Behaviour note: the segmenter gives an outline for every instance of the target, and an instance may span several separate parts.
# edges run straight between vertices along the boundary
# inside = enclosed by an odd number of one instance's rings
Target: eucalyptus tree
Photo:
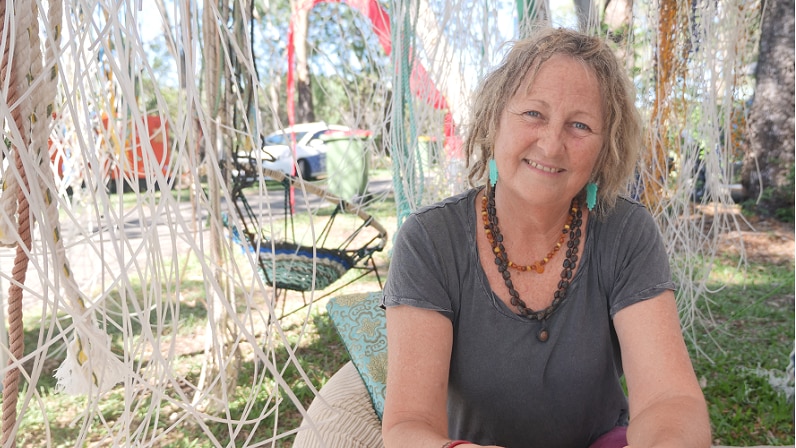
[[[794,0],[770,0],[765,2],[757,62],[755,72],[756,86],[748,124],[747,145],[742,174],[742,183],[751,208],[764,215],[774,216],[793,222],[794,215]]]
[[[313,76],[312,95],[316,118],[329,122],[336,122],[371,129],[380,127],[383,120],[390,84],[387,80],[391,73],[388,56],[380,45],[370,22],[357,10],[343,3],[320,3],[312,10],[309,17],[312,24],[308,32],[309,60]]]

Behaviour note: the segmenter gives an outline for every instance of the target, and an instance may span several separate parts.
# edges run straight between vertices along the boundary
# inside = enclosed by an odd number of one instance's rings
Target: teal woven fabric
[[[369,393],[374,409],[381,421],[383,412],[386,387],[387,356],[386,320],[384,311],[380,306],[382,292],[376,292],[345,295],[330,299],[326,307],[329,315],[343,342]]]
[[[260,273],[266,284],[281,288],[299,291],[310,291],[314,289],[318,291],[323,290],[343,276],[354,264],[353,260],[343,252],[335,250],[296,245],[291,243],[276,243],[272,248],[270,244],[261,245],[259,254],[262,261]]]

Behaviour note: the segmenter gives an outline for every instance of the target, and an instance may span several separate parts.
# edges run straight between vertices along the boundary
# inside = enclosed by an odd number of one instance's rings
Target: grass
[[[296,352],[301,368],[305,371],[315,390],[320,389],[337,370],[348,361],[349,357],[328,316],[324,313],[315,313],[312,317],[312,324],[308,334],[303,335],[306,341]],[[259,388],[257,397],[252,400],[249,387],[241,386],[235,400],[229,404],[232,419],[255,419],[267,412],[265,406],[271,397],[269,388]],[[286,363],[288,354],[284,348],[276,349],[276,365],[288,365],[282,373],[282,377],[306,410],[315,396],[313,391],[302,377],[295,365]],[[285,400],[278,415],[271,415],[262,421],[257,428],[254,440],[264,440],[272,436],[276,417],[278,418],[279,432],[285,432],[289,429],[296,428],[301,424],[301,415],[297,408]],[[257,375],[255,363],[247,362],[242,366],[240,384],[249,384]],[[278,441],[276,446],[291,447],[293,436]],[[217,424],[212,429],[214,433],[224,434],[226,424]],[[242,440],[242,433],[235,440]],[[249,407],[252,402],[255,406]]]
[[[715,444],[739,446],[760,445],[794,445],[794,399],[776,388],[778,381],[787,381],[786,369],[794,346],[794,272],[792,264],[751,263],[745,274],[735,270],[737,260],[725,259],[719,261],[711,277],[714,288],[724,287],[720,292],[711,297],[711,303],[703,303],[701,311],[712,314],[713,318],[689,345],[696,373],[702,384],[709,408]],[[790,376],[790,387],[793,392],[793,377]]]
[[[185,400],[177,406],[172,400],[179,398],[173,384],[163,384],[162,397],[156,397],[146,390],[130,392],[120,385],[92,405],[88,397],[75,397],[57,393],[53,372],[65,358],[64,344],[56,342],[46,355],[43,371],[34,381],[40,400],[18,416],[22,426],[15,439],[19,446],[108,446],[108,435],[103,426],[113,427],[121,419],[128,421],[130,431],[141,431],[144,426],[153,434],[162,434],[162,441],[149,446],[185,448],[191,447],[238,446],[248,438],[261,441],[273,437],[275,425],[279,435],[299,426],[302,416],[261,362],[246,353],[237,369],[237,387],[219,414],[229,421],[257,421],[253,424],[231,424],[198,418],[185,418],[185,411],[178,406],[189,405]],[[300,401],[302,408],[307,408],[320,388],[348,360],[348,356],[320,302],[310,315],[308,327],[302,332],[303,319],[299,316],[285,318],[281,323],[289,346],[294,348],[301,370],[289,361],[288,352],[284,345],[276,345],[269,361],[279,369],[287,387]],[[159,319],[163,325],[159,334],[162,343],[175,342],[184,349],[170,363],[169,368],[178,371],[172,377],[182,378],[182,384],[198,384],[204,352],[190,348],[206,326],[207,312],[199,299],[191,299],[192,293],[203,290],[202,281],[186,280],[182,293],[187,303],[182,303],[178,313],[171,307],[159,318],[147,312],[130,319],[126,333],[138,335],[145,324],[153,328]],[[25,320],[24,333],[26,352],[42,351],[39,344],[41,332],[47,332],[48,320],[30,314]],[[149,363],[149,359],[141,354],[147,344],[132,340],[123,341],[122,333],[116,325],[106,325],[113,352],[122,353],[124,344],[134,347],[136,365]],[[275,442],[275,447],[291,447],[292,436]],[[100,410],[85,421],[86,410],[95,406]],[[29,383],[22,380],[20,398],[24,397]],[[134,285],[132,289],[135,293],[128,297],[138,297],[142,286]],[[71,319],[55,318],[63,325],[69,325]],[[187,277],[193,277],[190,261]],[[274,399],[281,402],[276,413]],[[116,441],[113,446],[125,446],[124,442]],[[93,429],[87,432],[82,425],[90,425]],[[118,297],[110,296],[111,301],[118,304]],[[305,373],[312,387],[305,380],[301,373]],[[175,422],[175,416],[185,420]],[[25,369],[31,372],[30,362]],[[169,326],[176,319],[177,325]]]

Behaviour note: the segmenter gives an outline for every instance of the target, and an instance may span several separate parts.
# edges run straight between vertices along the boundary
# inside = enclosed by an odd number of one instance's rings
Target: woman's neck
[[[515,244],[523,246],[527,245],[548,244],[553,239],[557,238],[568,219],[572,198],[567,198],[555,203],[545,204],[532,204],[513,196],[507,191],[502,191],[497,184],[495,195],[496,210],[500,227],[506,239],[512,240],[516,239]]]

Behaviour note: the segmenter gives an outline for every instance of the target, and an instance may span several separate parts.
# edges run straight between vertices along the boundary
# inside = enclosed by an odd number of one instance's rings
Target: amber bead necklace
[[[570,233],[571,225],[575,215],[571,212],[567,221],[562,230],[561,235],[552,250],[542,259],[529,265],[518,265],[507,258],[507,267],[523,272],[535,272],[540,274],[544,272],[544,267],[563,246],[566,236]],[[495,243],[493,233],[490,226],[489,213],[487,207],[487,198],[485,194],[482,200],[482,218],[486,235],[493,248],[497,247]],[[497,228],[499,233],[499,228],[495,226]]]
[[[582,219],[582,212],[577,197],[572,200],[569,212],[570,216],[562,231],[562,235],[553,250],[542,261],[526,266],[519,266],[509,261],[507,253],[503,244],[503,237],[500,231],[496,214],[495,199],[495,187],[488,187],[482,199],[482,216],[485,232],[494,254],[497,267],[509,292],[511,304],[516,307],[520,314],[534,320],[542,321],[542,327],[537,334],[537,338],[542,342],[548,341],[549,333],[546,327],[546,321],[565,299],[569,285],[572,279],[572,272],[577,265],[578,257],[578,247],[580,243]],[[544,270],[544,266],[562,246],[567,233],[569,234],[566,255],[557,289],[554,294],[553,300],[550,306],[538,311],[528,308],[513,286],[510,269],[513,268],[522,271],[534,271],[541,274]]]

